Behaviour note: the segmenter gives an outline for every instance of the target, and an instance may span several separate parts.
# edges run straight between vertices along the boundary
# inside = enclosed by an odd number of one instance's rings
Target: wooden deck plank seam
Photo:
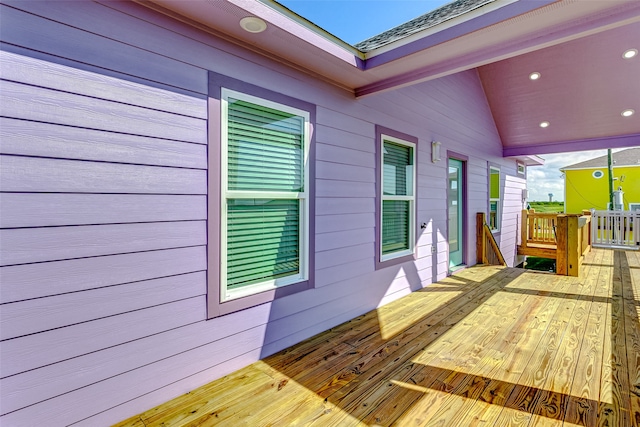
[[[489,267],[475,267],[329,330],[173,401],[122,422],[119,426],[198,425],[260,426],[275,425],[511,425],[613,425],[628,426],[640,424],[640,381],[640,325],[638,321],[638,295],[640,291],[640,255],[632,253],[595,250],[586,257],[582,274],[578,279],[520,270]]]

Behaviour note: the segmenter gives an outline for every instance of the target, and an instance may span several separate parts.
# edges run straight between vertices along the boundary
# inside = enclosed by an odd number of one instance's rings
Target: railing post
[[[527,235],[528,227],[527,223],[528,211],[526,210],[522,210],[521,217],[521,247],[526,249],[527,245],[527,243],[528,233]]]
[[[568,241],[567,237],[568,227],[567,215],[557,215],[557,221],[556,234],[557,238],[556,261],[556,273],[559,275],[568,275],[568,266],[567,262],[568,250],[567,245]]]
[[[579,276],[579,263],[581,254],[580,251],[580,242],[578,216],[576,215],[567,216],[567,260],[568,268],[567,275],[577,277]]]
[[[593,221],[592,212],[589,210],[583,210],[583,216],[587,216],[587,225],[585,225],[586,229],[587,239],[587,246],[589,251],[591,250],[592,242],[592,219]]]
[[[590,244],[596,244],[601,242],[601,236],[600,232],[601,220],[600,222],[601,215],[593,209],[591,217],[591,231]]]
[[[583,211],[583,215],[579,218],[584,220],[584,224],[581,228],[581,245],[580,250],[582,256],[591,250],[591,225],[592,219],[590,211]]]
[[[484,225],[486,218],[486,214],[483,212],[478,212],[476,218],[476,262],[481,265],[484,261],[485,247]]]

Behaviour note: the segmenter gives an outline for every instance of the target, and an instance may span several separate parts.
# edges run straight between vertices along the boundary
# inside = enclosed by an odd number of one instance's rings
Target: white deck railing
[[[592,228],[592,246],[597,247],[618,248],[640,250],[640,211],[599,211],[593,210],[591,226]]]

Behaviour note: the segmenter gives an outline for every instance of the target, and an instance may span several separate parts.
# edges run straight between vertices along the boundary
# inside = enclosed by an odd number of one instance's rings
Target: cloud
[[[541,166],[529,166],[527,172],[527,187],[529,191],[529,201],[549,201],[548,193],[553,193],[553,201],[564,201],[564,179],[562,174],[559,169],[574,164],[605,155],[607,154],[607,150],[595,150],[593,151],[588,151],[565,153],[542,155],[541,157],[545,159],[545,165]],[[617,149],[613,151],[621,151]]]

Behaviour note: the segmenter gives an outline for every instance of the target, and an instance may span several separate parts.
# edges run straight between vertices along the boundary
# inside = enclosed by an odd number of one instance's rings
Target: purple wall
[[[517,232],[517,200],[524,180],[517,178],[515,161],[502,159],[502,147],[476,72],[471,71],[400,90],[356,100],[351,94],[134,4],[74,2],[14,2],[0,7],[3,47],[1,59],[2,80],[1,216],[0,361],[2,384],[0,407],[2,425],[104,425],[122,420],[433,282],[447,275],[446,210],[446,160],[431,163],[431,140],[442,141],[442,153],[451,150],[468,156],[468,223],[472,225],[477,211],[487,211],[487,161],[498,164],[505,175],[505,208],[500,242],[508,262],[512,262]],[[207,216],[207,160],[207,118],[207,74],[209,70],[316,105],[315,288],[206,322]],[[428,224],[417,240],[417,260],[375,270],[375,128],[377,124],[418,138],[418,223]],[[475,260],[473,226],[468,227],[466,260]]]

